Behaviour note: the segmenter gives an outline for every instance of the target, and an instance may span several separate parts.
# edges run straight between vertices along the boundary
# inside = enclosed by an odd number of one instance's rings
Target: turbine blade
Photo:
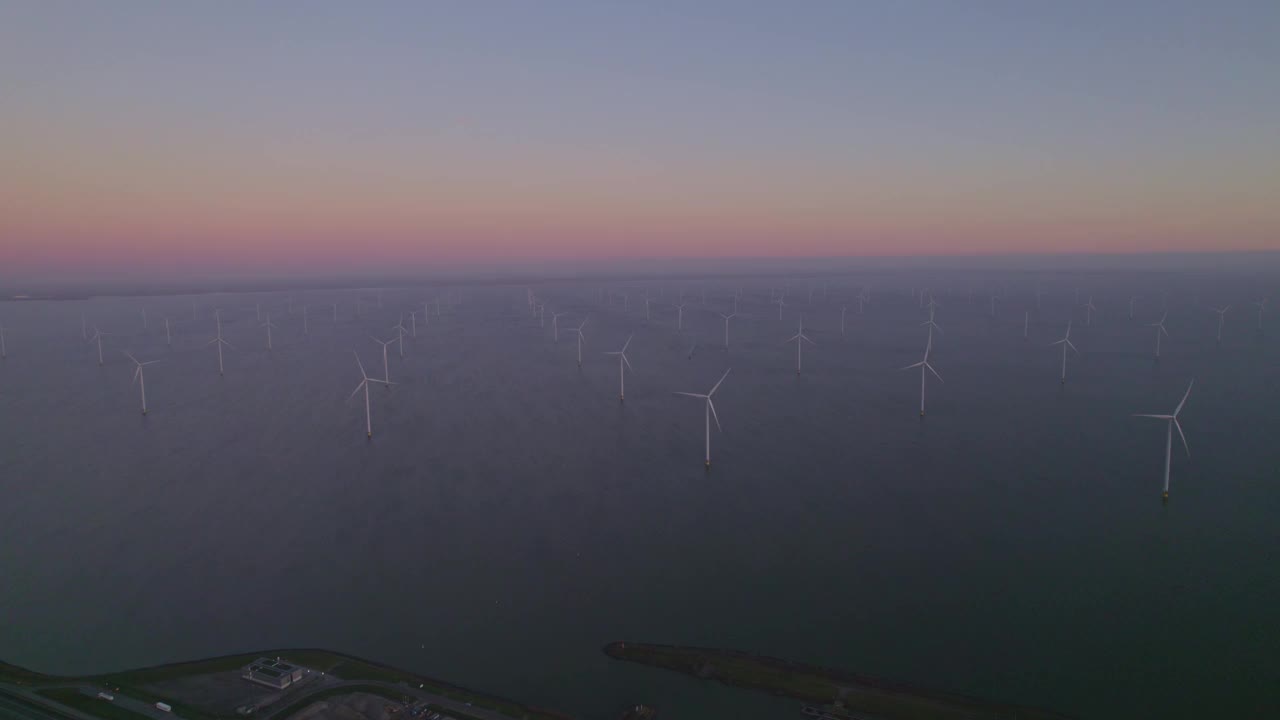
[[[362,380],[357,386],[354,391],[350,394],[348,398],[348,402],[363,388],[368,380]]]
[[[622,360],[626,365],[627,369],[633,369],[625,353],[620,353]]]
[[[1131,417],[1138,417],[1158,419],[1165,420],[1170,420],[1174,417],[1170,415],[1150,414],[1131,414]]]
[[[1181,438],[1184,444],[1184,448],[1189,459],[1191,455],[1187,441],[1179,422],[1176,417],[1176,416],[1171,419],[1174,426],[1178,431]]]
[[[708,393],[708,397],[714,394],[714,393],[727,377],[731,370],[729,367],[719,380]]]
[[[1173,413],[1174,417],[1178,415],[1182,409],[1189,395],[1194,384],[1194,379],[1192,379],[1182,399]]]
[[[914,369],[920,367],[925,364],[923,361],[917,363],[900,368],[900,370]]]
[[[942,378],[932,366],[925,361],[924,366],[931,372],[932,372],[939,381],[939,382],[943,382]]]
[[[357,361],[360,371],[363,377],[367,379],[367,374],[359,357],[357,353],[353,350],[353,355]]]
[[[632,335],[628,337],[628,338],[622,349],[621,353],[625,353],[625,351],[628,347],[634,336]]]
[[[719,429],[722,433],[722,428],[720,423],[718,419],[718,415],[715,409],[714,404],[709,396],[706,399],[708,405],[711,411],[712,416],[716,423],[718,431]]]
[[[1077,348],[1069,340],[1065,342],[1067,343],[1067,344],[1076,354],[1080,354]]]
[[[692,397],[697,398],[705,398],[709,396],[705,395],[685,392],[681,392],[677,391],[678,392],[673,392],[673,394]]]
[[[809,342],[811,344],[816,346],[816,343],[806,336],[804,335],[799,336],[805,341]]]

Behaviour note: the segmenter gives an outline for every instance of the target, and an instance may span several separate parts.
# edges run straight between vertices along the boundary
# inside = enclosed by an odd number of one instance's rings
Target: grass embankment
[[[429,709],[455,719],[456,720],[480,720],[480,718],[435,704],[427,704]]]
[[[55,688],[51,689],[37,690],[38,694],[65,706],[105,720],[151,720],[146,716],[115,705],[111,702],[100,698],[87,696],[74,688]]]
[[[953,693],[927,689],[884,679],[729,650],[676,646],[627,643],[610,643],[604,650],[610,657],[681,672],[733,686],[755,689],[812,703],[825,704],[840,699],[848,710],[893,720],[973,719],[998,720],[1017,718],[1021,720],[1062,720],[1068,716],[1040,709],[988,701]]]

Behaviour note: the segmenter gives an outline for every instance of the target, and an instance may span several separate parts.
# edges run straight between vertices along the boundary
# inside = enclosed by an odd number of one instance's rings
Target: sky
[[[0,269],[12,272],[234,270],[324,272],[379,266],[406,268],[644,258],[843,257],[1052,253],[1185,252],[1280,249],[1280,3],[1274,2],[747,2],[284,2],[262,3],[79,2],[6,0],[0,4]]]

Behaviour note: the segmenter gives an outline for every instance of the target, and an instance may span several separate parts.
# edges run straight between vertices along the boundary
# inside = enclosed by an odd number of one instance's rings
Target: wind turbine
[[[263,325],[266,329],[267,333],[267,346],[269,351],[273,349],[272,342],[272,329],[276,327],[271,321],[269,312]]]
[[[718,313],[725,321],[725,328],[724,332],[726,349],[729,346],[729,321],[738,314],[735,312],[727,315],[726,314]]]
[[[98,327],[94,325],[94,334],[87,340],[90,342],[96,342],[97,348],[99,366],[103,365],[102,345],[101,338],[107,333],[102,333]]]
[[[1263,328],[1263,318],[1268,298],[1264,297],[1252,304],[1258,307],[1258,323],[1257,328],[1260,332]]]
[[[560,312],[558,313],[553,311],[553,341],[558,342],[558,318],[569,313],[566,312]],[[646,297],[646,305],[648,301]]]
[[[386,385],[390,385],[389,376],[388,354],[387,350],[388,346],[397,341],[394,338],[387,341],[382,341],[371,336],[371,338],[382,346],[382,355],[384,362],[384,376]]]
[[[1028,337],[1029,323],[1029,309],[1024,312],[1024,339]]]
[[[847,306],[842,306],[841,311],[841,323],[840,327],[841,337],[845,336],[845,322],[847,311]]]
[[[1219,314],[1219,322],[1217,332],[1217,341],[1221,343],[1222,335],[1222,331],[1225,317],[1225,313],[1232,307],[1229,305],[1214,310]]]
[[[403,313],[401,313],[400,318],[397,325],[391,327],[390,329],[397,331],[398,351],[401,358],[404,358],[403,345],[403,338],[407,329],[403,325]]]
[[[5,332],[6,328],[0,323],[0,359],[4,359],[7,358],[7,348],[5,342]]]
[[[801,371],[802,347],[802,343],[806,341],[816,345],[814,342],[803,333],[803,318],[801,314],[799,321],[799,329],[797,334],[784,342],[789,342],[793,341],[797,342],[797,376]]]
[[[1001,299],[993,292],[990,296],[990,314],[992,317],[996,317],[996,300]]]
[[[577,333],[577,351],[578,355],[577,360],[578,367],[581,368],[582,362],[582,346],[585,340],[584,329],[588,316],[583,319],[580,325],[575,328],[571,328],[567,331]]]
[[[303,323],[304,335],[309,335],[308,306],[304,304],[303,309]]]
[[[625,392],[625,368],[631,368],[629,361],[625,353],[633,337],[633,335],[628,337],[628,339],[620,351],[615,351],[605,352],[606,355],[615,355],[619,356],[620,366],[620,402],[624,402]]]
[[[135,363],[135,372],[133,377],[133,381],[139,384],[141,395],[141,414],[147,415],[147,409],[145,387],[145,379],[143,370],[144,366],[159,362],[159,360],[144,362],[138,361],[133,355],[126,351],[124,354]]]
[[[686,304],[683,300],[682,300],[675,305],[678,312],[678,330],[682,330],[683,326],[683,310]],[[736,297],[735,300],[736,303]]]
[[[1065,385],[1065,376],[1067,349],[1069,348],[1073,351],[1079,354],[1078,350],[1070,340],[1071,324],[1070,319],[1063,339],[1050,343],[1051,346],[1056,345],[1062,345],[1063,349],[1063,353],[1061,377],[1061,383]]]
[[[1167,317],[1167,311],[1158,322],[1147,325],[1156,328],[1155,334],[1156,336],[1155,357],[1158,359],[1160,357],[1161,335],[1168,335],[1167,331],[1164,326],[1164,321]]]
[[[921,392],[920,415],[922,418],[925,414],[925,395],[926,369],[934,374],[941,383],[943,379],[928,362],[929,354],[931,350],[931,338],[927,343],[924,356],[921,362],[901,368],[903,370],[921,368]]]
[[[82,339],[87,341],[89,339],[88,337],[86,320],[84,315],[82,312]]]
[[[684,392],[675,392],[674,394],[704,399],[705,403],[704,415],[705,419],[705,466],[708,470],[711,464],[710,451],[710,426],[711,420],[714,416],[718,431],[722,430],[712,400],[712,396],[730,372],[730,367],[707,394],[699,394]]]
[[[411,325],[411,333],[412,337],[416,337],[416,311],[410,311]]]
[[[394,383],[384,380],[368,377],[357,353],[353,351],[359,367],[362,377],[361,381],[349,397],[348,402],[362,389],[364,390],[366,413],[366,433],[368,438],[372,438],[371,425],[371,416],[369,390],[369,383],[374,382],[383,384],[388,387]],[[384,347],[384,360],[385,358],[385,345]]]
[[[783,309],[785,305],[784,298],[783,296],[779,296],[776,301],[775,301],[779,308],[779,320],[783,320]]]
[[[171,346],[171,338],[170,319],[166,316],[164,319],[165,323],[166,337],[166,344]]]
[[[332,319],[335,324],[338,319],[338,315],[337,311],[338,307],[337,303],[331,303],[332,309]]]
[[[929,320],[919,324],[929,328],[928,332],[929,344],[931,345],[932,334],[934,329],[937,329],[940,334],[943,332],[941,327],[934,322],[934,312],[931,307]]]
[[[1129,319],[1132,320],[1134,319],[1134,304],[1138,296],[1131,296],[1129,300]]]
[[[225,346],[234,348],[231,344],[223,339],[221,333],[220,314],[220,310],[215,310],[215,316],[217,331],[216,337],[205,345],[216,344],[217,348],[219,364],[219,373],[221,377],[224,373],[222,347]]]
[[[1172,439],[1172,430],[1176,427],[1183,442],[1188,458],[1190,457],[1189,445],[1178,420],[1178,416],[1184,406],[1194,384],[1193,378],[1181,400],[1172,415],[1144,414],[1136,414],[1132,416],[1165,420],[1167,424],[1166,453],[1164,472],[1164,480],[1162,498],[1167,501],[1169,492],[1169,485]]]
[[[143,324],[143,329],[146,330],[148,329],[148,316],[146,308],[142,308],[141,312]]]
[[[1092,301],[1092,295],[1090,295],[1087,303],[1083,306],[1086,310],[1086,325],[1091,327],[1091,319],[1092,313],[1096,308]]]

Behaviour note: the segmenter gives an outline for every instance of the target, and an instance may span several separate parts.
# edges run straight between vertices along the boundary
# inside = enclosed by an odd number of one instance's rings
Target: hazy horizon
[[[804,8],[719,2],[645,6],[557,3],[177,5],[21,2],[0,9],[0,89],[7,101],[0,123],[0,273],[37,277],[187,272],[323,274],[524,263],[620,262],[643,258],[834,257],[1249,251],[1280,249],[1280,146],[1273,138],[1279,122],[1280,4],[1240,2],[1212,8],[1188,2],[1086,3],[1063,6],[807,3]]]

